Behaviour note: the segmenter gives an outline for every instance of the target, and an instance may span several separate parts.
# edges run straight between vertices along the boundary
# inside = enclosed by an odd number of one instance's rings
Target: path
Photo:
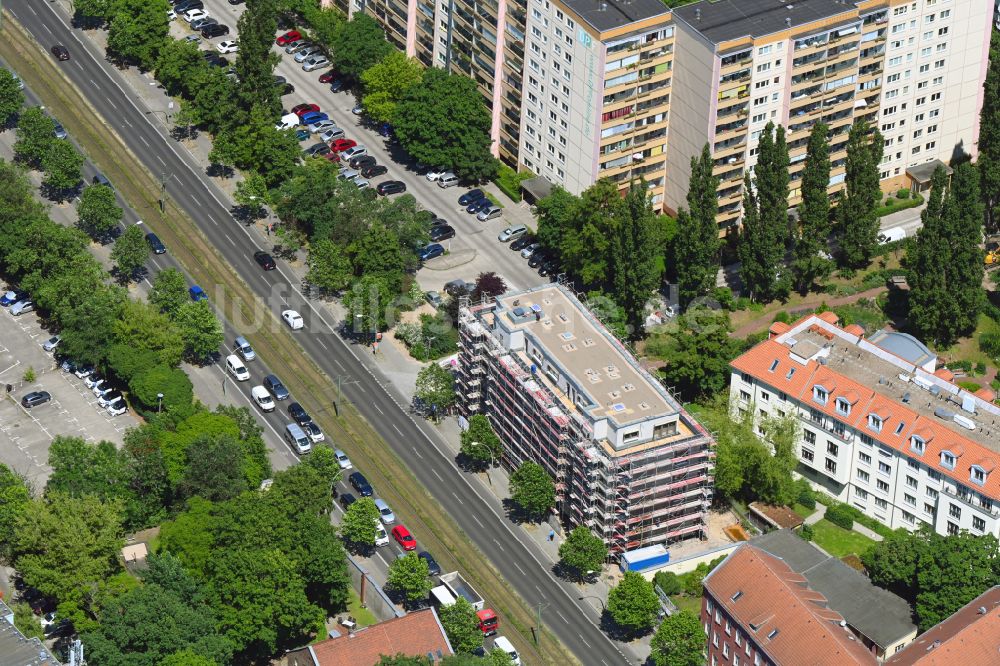
[[[863,298],[873,299],[883,292],[887,291],[887,287],[876,287],[865,291],[846,296],[834,298],[829,298],[822,294],[817,295],[794,305],[794,310],[813,309],[824,303],[831,307],[855,303]],[[760,330],[768,328],[778,311],[773,311],[744,324],[732,332],[731,337],[742,338]]]
[[[884,537],[856,521],[854,521],[852,530],[877,542],[881,542]],[[824,518],[828,507],[818,501],[816,504],[816,511],[804,520],[804,524],[810,525],[814,525]]]

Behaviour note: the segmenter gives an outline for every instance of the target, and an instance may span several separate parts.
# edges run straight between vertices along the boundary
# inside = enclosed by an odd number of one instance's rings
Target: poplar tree
[[[989,66],[984,83],[984,96],[980,115],[978,164],[982,197],[986,207],[985,211],[987,228],[992,232],[1000,231],[1000,31],[993,30],[989,59]]]
[[[837,208],[842,264],[852,268],[861,268],[869,263],[878,244],[879,220],[876,210],[881,198],[879,183],[879,165],[883,151],[883,139],[878,130],[872,131],[870,137],[868,122],[859,118],[851,127],[847,147],[845,189]]]
[[[678,215],[678,231],[676,247],[679,299],[681,307],[686,308],[694,299],[709,295],[715,286],[719,263],[720,244],[716,219],[718,208],[718,178],[712,174],[713,164],[709,147],[706,142],[700,156],[691,158],[691,171],[687,196],[687,208],[681,208]]]
[[[784,128],[769,122],[760,136],[758,144],[758,159],[752,180],[748,172],[745,178],[743,211],[744,215],[742,234],[738,250],[744,289],[753,301],[768,301],[788,295],[788,278],[782,269],[788,235],[787,206],[789,182],[789,160]]]
[[[644,336],[645,304],[657,286],[660,276],[657,269],[657,257],[660,253],[655,247],[654,227],[655,217],[650,201],[645,181],[641,180],[631,186],[623,201],[622,216],[616,234],[612,239],[611,268],[612,291],[617,302],[624,310],[631,338],[638,339]]]
[[[832,269],[831,261],[820,254],[828,248],[827,243],[831,228],[830,221],[830,200],[827,192],[831,169],[827,136],[829,129],[825,123],[820,122],[813,126],[807,148],[805,166],[802,173],[801,184],[802,200],[798,208],[799,216],[798,227],[794,235],[792,270],[797,290],[804,295],[816,281],[826,278]]]

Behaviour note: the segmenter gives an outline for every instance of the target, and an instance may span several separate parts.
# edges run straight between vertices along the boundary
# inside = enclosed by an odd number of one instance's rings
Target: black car
[[[491,205],[492,203],[487,197],[483,196],[482,198],[473,201],[467,205],[466,212],[470,214],[475,214]]]
[[[539,275],[546,277],[556,275],[560,270],[560,266],[558,261],[554,259],[550,259],[541,264],[538,270]]]
[[[417,555],[427,563],[429,575],[434,576],[440,575],[441,571],[441,567],[436,561],[430,553],[426,551],[422,551]]]
[[[264,377],[263,382],[263,386],[274,396],[275,400],[279,400],[279,401],[288,399],[290,394],[287,389],[279,379],[274,374],[269,374]]]
[[[154,254],[166,254],[166,249],[161,240],[154,233],[150,232],[145,235],[147,243]]]
[[[448,225],[448,222],[442,218],[435,217],[431,219],[430,224],[431,228]]]
[[[406,190],[406,185],[401,181],[394,181],[390,180],[381,183],[377,186],[376,190],[379,195],[387,195],[405,192]]]
[[[291,402],[288,407],[288,415],[301,426],[312,421],[312,419],[301,405],[296,402]]]
[[[340,497],[340,502],[342,506],[345,510],[358,499],[351,493],[343,493]]]
[[[230,29],[227,25],[219,24],[215,24],[202,28],[201,33],[202,37],[208,39],[230,34]]]
[[[23,396],[21,400],[21,405],[27,409],[43,404],[51,400],[51,395],[46,391],[34,391]]]
[[[244,0],[228,0],[229,5],[237,5],[242,4],[246,1]]]
[[[466,206],[473,202],[486,197],[482,189],[476,188],[469,191],[459,197],[458,202],[461,206]]]
[[[546,252],[542,251],[535,251],[531,256],[528,262],[529,267],[536,268],[551,258]]]
[[[443,225],[439,226],[435,226],[430,230],[429,235],[430,240],[436,242],[456,237],[455,236],[455,229],[449,225]]]
[[[275,261],[271,255],[263,251],[256,251],[253,256],[255,261],[260,265],[263,270],[268,271],[273,270],[277,267]]]
[[[295,93],[295,87],[290,83],[283,83],[281,89],[280,96],[285,96]]]
[[[61,45],[54,45],[51,49],[51,51],[56,58],[60,61],[68,61],[70,57],[68,50],[65,46]]]
[[[174,11],[179,15],[186,13],[188,11],[195,9],[205,9],[202,0],[183,0],[174,6]]]
[[[366,154],[362,154],[354,157],[348,162],[350,168],[358,170],[364,167],[376,165],[376,160],[374,156]]]
[[[322,156],[330,153],[331,149],[329,145],[323,142],[319,142],[311,146],[303,151],[307,154],[313,156]]]
[[[444,292],[452,296],[461,296],[469,293],[474,289],[475,285],[464,280],[460,279],[456,279],[444,284]]]
[[[361,172],[362,176],[367,179],[386,174],[387,172],[387,167],[383,165],[371,164],[373,165],[362,167]]]
[[[512,251],[519,251],[536,242],[534,237],[529,234],[526,234],[513,241],[509,246]]]
[[[352,487],[363,497],[369,497],[373,495],[373,488],[365,477],[359,472],[355,472],[350,475],[349,480]]]

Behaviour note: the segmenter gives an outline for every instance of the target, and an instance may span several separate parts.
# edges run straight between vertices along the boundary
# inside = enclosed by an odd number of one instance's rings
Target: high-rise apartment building
[[[493,152],[510,165],[527,169],[577,194],[601,178],[611,178],[624,190],[633,179],[645,178],[656,206],[672,213],[685,204],[690,159],[707,143],[711,148],[719,183],[720,233],[737,228],[741,220],[743,175],[755,165],[759,134],[769,120],[786,128],[791,160],[791,206],[797,204],[808,134],[818,120],[829,125],[832,169],[829,191],[833,196],[843,188],[847,133],[855,119],[865,118],[884,135],[885,151],[880,171],[885,191],[926,182],[927,165],[977,153],[978,123],[995,3],[985,0],[705,0],[670,10],[659,0],[411,0],[334,0],[345,12],[365,11],[382,23],[391,42],[426,65],[442,67],[475,79],[492,114]]]
[[[543,466],[556,481],[558,512],[569,525],[585,525],[604,538],[613,555],[642,546],[671,543],[704,535],[713,486],[714,440],[661,384],[640,367],[634,358],[564,286],[554,284],[495,298],[492,302],[461,305],[457,392],[460,411],[466,417],[484,413],[503,443],[502,465],[511,470],[529,459]]]
[[[734,412],[759,419],[767,417],[794,417],[802,430],[796,448],[800,473],[816,488],[894,528],[916,529],[926,524],[940,534],[954,534],[961,530],[1000,537],[1000,411],[989,388],[972,394],[954,383],[950,370],[937,367],[937,358],[927,347],[908,334],[881,331],[867,338],[857,324],[841,329],[834,314],[809,315],[790,325],[775,323],[769,338],[732,361],[730,404]]]

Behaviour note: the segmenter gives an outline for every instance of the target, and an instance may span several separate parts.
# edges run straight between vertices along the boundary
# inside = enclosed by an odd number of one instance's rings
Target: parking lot
[[[60,435],[81,437],[90,442],[105,440],[121,445],[125,430],[139,423],[131,412],[113,418],[96,404],[98,398],[75,375],[63,372],[57,365],[52,354],[43,350],[42,345],[52,334],[42,329],[36,312],[13,317],[5,307],[0,310],[0,386],[5,390],[0,404],[0,461],[26,476],[38,490],[42,488],[51,471],[47,465],[48,449],[53,438]],[[47,391],[53,398],[48,402],[26,410],[20,403],[21,397],[32,391]],[[22,379],[29,368],[35,371],[36,381],[28,383]]]

